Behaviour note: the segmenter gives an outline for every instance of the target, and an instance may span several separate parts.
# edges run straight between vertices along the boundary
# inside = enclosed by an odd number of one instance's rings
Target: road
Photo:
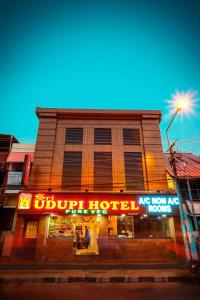
[[[60,300],[104,300],[111,299],[120,300],[124,299],[145,300],[151,299],[156,300],[185,300],[200,299],[200,284],[182,283],[45,283],[41,284],[37,283],[38,284],[14,284],[0,285],[0,299],[2,300],[6,299],[11,300],[13,299],[18,300],[55,300],[53,299]]]

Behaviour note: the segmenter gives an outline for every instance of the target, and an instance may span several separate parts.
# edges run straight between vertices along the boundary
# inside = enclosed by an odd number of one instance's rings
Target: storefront
[[[13,255],[34,258],[39,261],[54,262],[68,262],[77,261],[116,261],[116,259],[121,261],[148,262],[155,261],[159,262],[170,261],[175,261],[180,253],[180,235],[179,209],[178,211],[179,199],[174,195],[149,194],[107,193],[27,193],[20,193],[17,210],[17,219],[15,237],[13,248]]]

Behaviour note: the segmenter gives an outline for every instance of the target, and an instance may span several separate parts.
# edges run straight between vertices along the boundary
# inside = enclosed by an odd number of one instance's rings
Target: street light
[[[196,94],[189,92],[185,93],[181,93],[177,92],[173,97],[171,101],[170,102],[172,107],[176,109],[176,110],[166,130],[166,133],[169,150],[172,145],[170,145],[168,134],[168,131],[171,126],[171,125],[179,112],[184,111],[188,111],[191,109],[192,103],[194,100],[193,96]]]
[[[180,188],[177,175],[176,163],[175,158],[175,153],[173,149],[175,143],[171,144],[170,143],[168,135],[169,128],[170,128],[172,124],[178,113],[189,108],[190,104],[188,93],[184,94],[185,93],[176,93],[173,99],[174,101],[173,105],[175,105],[176,109],[176,110],[166,130],[166,135],[169,149],[170,157],[170,162],[172,166],[176,188],[176,191],[179,198],[179,206],[180,216],[181,226],[183,234],[183,239],[186,253],[186,257],[187,261],[190,261],[191,259],[189,244],[188,238],[187,236],[187,232],[184,215],[182,197],[181,198]]]

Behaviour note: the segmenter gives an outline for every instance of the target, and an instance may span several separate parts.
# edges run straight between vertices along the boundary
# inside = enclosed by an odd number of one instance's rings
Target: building
[[[18,192],[28,184],[28,180],[34,155],[35,144],[24,144],[17,142],[16,144],[12,136],[12,143],[8,152],[4,163],[5,169],[4,177],[3,181],[1,206],[0,211],[0,231],[1,241],[2,245],[0,254],[3,256],[10,256],[12,247],[13,235],[15,230],[16,210],[17,203],[18,199]]]
[[[10,221],[12,217],[12,213],[10,209],[5,209],[3,204],[4,204],[5,195],[4,193],[6,185],[7,177],[7,158],[8,156],[13,143],[18,143],[18,141],[14,136],[6,134],[0,134],[0,254],[2,253],[3,243],[3,237],[2,232],[7,229],[10,228]]]
[[[176,153],[175,156],[178,181],[180,189],[181,197],[182,198],[187,230],[188,237],[189,243],[190,241],[191,255],[190,253],[192,259],[197,259],[200,253],[200,249],[198,250],[196,237],[200,235],[200,157],[197,156],[190,153]],[[176,189],[173,183],[174,174],[170,162],[170,155],[165,152],[164,157],[165,163],[169,185],[172,189]],[[196,222],[196,227],[194,226]]]
[[[174,192],[168,189],[161,142],[159,125],[161,118],[161,111],[106,110],[54,109],[37,108],[36,113],[39,119],[39,125],[32,171],[29,186],[19,194],[15,235],[13,247],[13,256],[23,257],[45,262],[71,262],[75,261],[106,262],[116,261],[137,262],[177,262],[185,259],[178,208],[179,200]]]

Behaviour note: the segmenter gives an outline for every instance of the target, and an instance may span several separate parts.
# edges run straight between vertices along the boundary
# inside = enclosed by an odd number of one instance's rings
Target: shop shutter
[[[112,143],[112,139],[111,128],[95,128],[94,131],[94,144],[111,145]]]
[[[112,153],[110,152],[94,152],[94,190],[103,191],[112,191]]]
[[[82,152],[65,152],[64,155],[63,169],[62,182],[62,189],[71,190],[80,190],[81,188],[81,181],[82,161]]]
[[[125,152],[124,154],[125,168],[126,191],[139,190],[143,190],[144,188],[144,179],[143,175],[142,158],[141,153]]]
[[[12,226],[15,212],[15,208],[6,208],[0,207],[0,231],[7,231],[12,230]]]
[[[66,129],[65,144],[82,144],[83,142],[83,128],[68,128]]]
[[[140,134],[139,129],[126,128],[124,129],[123,130],[123,139],[124,145],[140,145]]]

